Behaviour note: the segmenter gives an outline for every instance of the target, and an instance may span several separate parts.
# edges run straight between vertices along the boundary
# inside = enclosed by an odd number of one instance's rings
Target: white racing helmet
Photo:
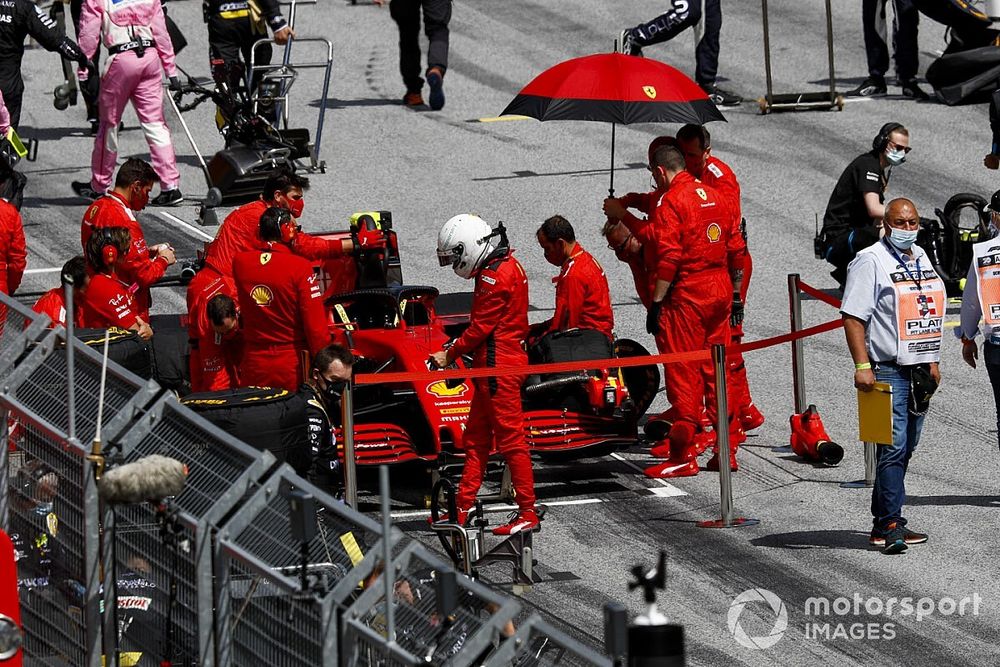
[[[469,214],[462,214],[453,217],[446,222],[441,229],[438,236],[437,253],[440,266],[450,265],[458,276],[468,279],[477,271],[484,259],[490,255],[497,247],[493,242],[493,231],[489,224],[477,216]]]

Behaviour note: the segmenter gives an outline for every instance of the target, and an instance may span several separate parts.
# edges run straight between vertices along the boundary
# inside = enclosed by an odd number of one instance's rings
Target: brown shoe
[[[403,104],[409,107],[416,107],[423,106],[425,103],[421,93],[419,92],[407,92],[403,98]]]

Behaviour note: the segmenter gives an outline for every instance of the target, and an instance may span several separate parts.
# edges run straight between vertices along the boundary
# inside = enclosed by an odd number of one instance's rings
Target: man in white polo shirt
[[[939,362],[945,299],[944,285],[923,249],[915,245],[920,219],[914,204],[901,198],[891,201],[886,207],[882,223],[884,235],[880,241],[860,251],[849,267],[841,310],[847,342],[855,364],[854,384],[861,391],[872,391],[876,381],[889,384],[892,391],[893,425],[893,444],[878,446],[876,474],[872,497],[873,527],[869,543],[882,547],[885,554],[903,553],[909,545],[927,542],[927,535],[908,530],[901,511],[905,498],[905,476],[909,461],[917,445],[931,394],[940,382]]]

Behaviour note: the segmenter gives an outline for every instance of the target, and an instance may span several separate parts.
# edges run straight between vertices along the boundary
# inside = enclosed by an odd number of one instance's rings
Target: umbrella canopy
[[[500,115],[518,114],[542,120],[574,120],[597,121],[626,124],[646,122],[703,123],[725,119],[698,84],[677,69],[658,61],[619,53],[603,53],[572,59],[556,65],[543,72],[522,89]]]

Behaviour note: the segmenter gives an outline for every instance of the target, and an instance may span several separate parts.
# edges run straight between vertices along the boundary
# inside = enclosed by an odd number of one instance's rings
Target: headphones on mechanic
[[[270,207],[262,216],[260,220],[260,234],[262,238],[272,238],[279,237],[284,244],[292,244],[300,229],[290,211],[281,207]]]
[[[904,128],[904,126],[897,122],[888,122],[882,126],[872,143],[873,150],[879,153],[885,150],[891,134],[896,131]]]
[[[101,227],[93,231],[93,235],[96,236],[100,244],[97,257],[89,256],[90,263],[97,269],[107,269],[114,265],[119,256],[119,250],[115,242],[114,236],[110,228]],[[88,255],[90,255],[91,247],[88,242]]]

